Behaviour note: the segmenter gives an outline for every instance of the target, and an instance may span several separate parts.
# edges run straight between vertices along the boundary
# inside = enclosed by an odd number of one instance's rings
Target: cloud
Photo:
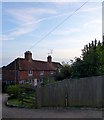
[[[77,2],[81,2],[81,0],[50,0],[50,2],[55,2],[55,4],[62,6],[68,3]],[[48,0],[43,0],[44,2]]]
[[[68,35],[73,33],[80,32],[82,30],[79,28],[71,28],[69,29],[70,28],[62,30],[54,31],[53,34],[56,35]]]
[[[51,1],[47,0],[37,0],[39,1],[35,0],[3,0],[3,2],[84,2],[86,0],[49,0]]]
[[[19,8],[18,9],[16,8],[14,9],[8,9],[5,11],[15,19],[13,20],[19,23],[19,27],[18,25],[16,28],[6,31],[8,32],[3,33],[4,35],[2,37],[3,40],[10,40],[8,39],[12,40],[19,36],[30,33],[31,32],[35,29],[37,24],[43,21],[54,19],[58,17],[60,17],[72,14],[72,12],[71,12],[60,14],[57,13],[59,12],[54,9],[38,8],[25,8],[27,9]],[[66,35],[76,32],[80,32],[80,29],[78,28],[73,28],[71,29],[61,30],[53,32],[53,34],[62,35]],[[99,9],[99,7],[97,8],[85,9],[81,10],[84,12],[85,10],[86,12],[91,10],[93,11],[97,9]],[[48,17],[44,17],[40,18],[41,14],[49,14],[49,16]],[[85,26],[87,26],[88,22],[87,24],[86,22]],[[89,24],[93,24],[91,23],[89,23]]]
[[[1,0],[4,2],[86,2],[86,0],[49,0],[51,1],[47,0],[37,0],[39,1],[35,0]],[[103,2],[103,0],[91,0],[88,2]]]
[[[102,20],[97,20],[95,19],[91,21],[84,24],[85,27],[89,26],[90,27],[96,27],[97,25],[101,26],[102,24]]]
[[[72,12],[67,12],[69,13],[58,14],[53,16],[45,17],[35,20],[26,22],[26,23],[21,24],[21,28],[23,26],[24,27],[26,25],[30,25],[37,24],[44,21],[48,20],[57,19],[55,18],[66,16],[72,14]],[[4,32],[2,33],[6,33],[11,32],[17,29],[18,29],[18,27]]]
[[[77,38],[70,37],[70,35],[62,38],[57,39],[59,38],[55,38],[54,40],[49,39],[41,42],[38,47],[41,49],[50,49],[50,47],[53,49],[62,49],[71,48],[69,49],[74,48],[79,48],[83,47],[84,43],[85,45],[85,40],[87,43],[88,39],[86,38],[84,38],[84,39],[80,37],[76,39]],[[45,44],[42,43],[45,42]]]
[[[72,14],[72,12],[65,13],[61,14],[56,14],[57,13],[56,10],[50,9],[46,10],[48,9],[42,9],[38,8],[40,9],[26,8],[28,9],[23,10],[25,9],[11,9],[7,10],[7,14],[8,12],[14,19],[15,17],[14,21],[21,23],[19,24],[21,25],[13,29],[7,31],[2,34],[6,34],[4,35],[2,35],[1,39],[4,40],[12,40],[21,35],[22,35],[32,32],[35,28],[34,26],[43,21],[49,20],[64,16]],[[54,14],[53,16],[46,17],[40,18],[38,18],[40,19],[36,18],[36,14],[43,14],[41,13],[50,14]]]
[[[92,12],[102,9],[102,6],[96,7],[89,7],[87,6],[86,8],[82,8],[79,12]]]
[[[7,40],[14,40],[14,37],[12,37],[8,35],[0,35],[0,41]]]
[[[80,2],[80,0],[50,0],[50,2],[59,2],[59,4],[63,4],[69,2]],[[44,0],[42,1],[46,1],[48,0]]]
[[[20,25],[15,28],[7,31],[1,35],[0,39],[5,40],[12,40],[19,36],[32,32],[35,28],[37,24],[38,23],[45,20],[49,19],[51,18],[46,17],[48,18],[38,18],[38,15],[45,14],[56,14],[56,11],[54,9],[50,9],[36,8],[38,9],[34,8],[27,8],[25,9],[21,8],[23,9],[18,8],[18,9],[16,8],[14,9],[10,9],[6,10],[7,13],[12,16],[13,20],[17,22],[15,23],[20,23],[18,24]]]
[[[23,9],[25,8],[18,8],[20,9],[14,8],[16,9],[11,9],[7,10],[7,13],[11,15],[13,16],[11,17],[13,17],[17,20],[23,23],[27,23],[32,21],[32,22],[36,20],[36,16],[42,14],[56,14],[56,11],[54,9],[50,9],[36,8],[29,8]]]
[[[4,34],[0,36],[0,39],[3,40],[15,40],[15,38],[25,34],[29,33],[33,31],[35,27],[35,25],[24,25],[26,26],[21,26],[11,31],[7,34]]]
[[[54,59],[59,60],[57,61],[61,61],[70,62],[70,60],[75,58],[76,57],[80,57],[81,53],[81,52],[80,48],[70,48],[72,49],[68,48],[70,49],[55,49],[53,55],[54,55]]]

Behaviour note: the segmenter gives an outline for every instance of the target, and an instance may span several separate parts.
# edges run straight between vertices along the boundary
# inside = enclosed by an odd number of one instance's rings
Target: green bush
[[[23,107],[27,106],[25,107],[33,107],[34,106],[35,108],[35,90],[32,86],[25,84],[23,85],[11,85],[7,87],[6,91],[10,96],[8,100],[8,103],[11,105]]]
[[[19,85],[11,85],[7,87],[6,92],[7,93],[11,96],[18,97],[18,92],[20,88],[19,89]]]

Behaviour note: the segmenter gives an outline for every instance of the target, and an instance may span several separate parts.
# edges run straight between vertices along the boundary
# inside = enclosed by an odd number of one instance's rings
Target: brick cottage
[[[54,79],[55,75],[60,71],[61,64],[57,62],[52,62],[52,57],[50,55],[47,57],[47,61],[43,61],[35,60],[32,59],[32,53],[30,51],[26,51],[25,53],[25,57],[23,58],[18,58],[16,59],[12,62],[6,66],[2,67],[2,82],[5,84],[13,84],[17,83],[22,84],[27,83],[27,82],[35,86],[38,85],[36,84],[42,82],[43,79],[46,78]]]

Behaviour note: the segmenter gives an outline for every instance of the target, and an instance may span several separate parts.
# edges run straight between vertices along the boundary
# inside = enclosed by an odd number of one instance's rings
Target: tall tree
[[[104,73],[103,70],[104,66],[103,68],[104,62],[104,48],[103,44],[99,41],[98,40],[98,44],[96,38],[94,42],[93,40],[91,44],[89,42],[89,46],[85,47],[83,51],[82,52],[82,56],[85,66],[86,64],[85,70],[86,68],[86,74],[88,74],[88,76],[93,76],[100,75]]]
[[[82,57],[80,58],[76,58],[74,63],[71,65],[72,73],[72,77],[82,77],[95,76],[104,74],[104,45],[102,41],[102,44],[99,40],[97,44],[97,42],[96,38],[95,41],[93,41],[87,45],[85,45],[83,50],[82,51]]]

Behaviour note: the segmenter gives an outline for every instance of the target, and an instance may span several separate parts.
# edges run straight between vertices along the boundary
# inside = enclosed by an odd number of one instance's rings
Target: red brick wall
[[[42,75],[39,74],[43,71],[33,71],[33,75],[29,77],[28,75],[28,71],[20,71],[20,80],[26,80],[30,78],[31,79],[36,79],[34,78],[40,79],[42,77],[46,77],[51,76],[50,72],[52,71],[44,71],[44,74]],[[53,72],[54,72],[54,71],[53,70]]]
[[[24,80],[28,79],[28,71],[20,71],[19,75],[20,73],[20,80]]]
[[[16,76],[15,78],[15,71],[13,70],[3,70],[2,72],[2,76],[3,80],[15,80]]]
[[[44,71],[44,74],[42,75],[39,74],[43,71],[33,71],[33,75],[29,77],[28,75],[28,71],[19,71],[19,75],[17,70],[15,73],[15,70],[3,70],[2,73],[3,73],[2,76],[4,81],[7,80],[14,80],[14,81],[19,79],[22,80],[35,79],[35,78],[40,79],[40,78],[52,76],[50,73],[52,72],[50,71]]]

